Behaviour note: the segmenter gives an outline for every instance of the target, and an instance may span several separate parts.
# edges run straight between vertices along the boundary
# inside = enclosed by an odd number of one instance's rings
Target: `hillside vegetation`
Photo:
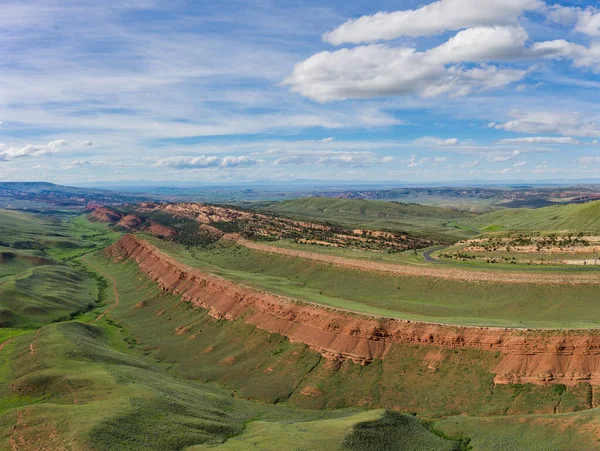
[[[44,223],[44,218],[32,217],[30,226],[41,227],[40,241],[60,232],[56,239],[82,241],[86,246],[67,248],[43,245],[40,249],[16,249],[7,243],[0,266],[6,275],[0,279],[0,290],[8,290],[0,299],[16,303],[48,301],[53,295],[63,303],[86,301],[96,293],[93,281],[110,283],[104,303],[70,321],[68,317],[53,317],[59,310],[57,305],[38,318],[31,308],[20,312],[22,324],[32,328],[39,319],[61,321],[28,331],[0,327],[0,449],[37,450],[150,450],[259,449],[263,450],[320,449],[363,451],[401,449],[467,450],[470,437],[478,450],[511,449],[546,450],[557,444],[563,449],[592,449],[597,442],[588,428],[598,424],[596,411],[576,412],[591,407],[593,389],[586,383],[560,388],[526,385],[494,385],[492,370],[499,360],[495,353],[469,349],[445,349],[415,345],[393,347],[385,358],[364,366],[350,361],[330,361],[301,343],[292,343],[281,335],[270,334],[244,322],[219,319],[162,289],[144,274],[132,260],[112,260],[101,252],[89,252],[113,237],[102,224],[89,224],[81,218]],[[205,252],[203,265],[238,261],[240,274],[252,265],[276,286],[276,276],[285,276],[290,269],[286,260],[262,258],[233,246]],[[338,275],[327,290],[356,291],[363,283],[367,288],[381,285],[381,279],[360,280],[344,289],[356,274]],[[302,265],[291,268],[316,281],[315,292],[331,276],[322,265]],[[432,422],[399,412],[415,412],[436,420]],[[186,260],[196,259],[173,243],[166,243],[177,247]],[[94,268],[101,268],[102,273],[91,277]],[[31,300],[21,301],[24,292]],[[18,287],[20,295],[9,292]],[[440,356],[432,361],[431,352]]]
[[[597,328],[600,305],[596,302],[597,284],[570,285],[560,284],[517,284],[506,282],[471,283],[460,280],[404,275],[352,269],[299,257],[272,254],[225,242],[189,250],[178,244],[146,236],[147,240],[163,251],[188,265],[273,293],[349,310],[390,317],[450,324],[526,327],[558,327]]]
[[[471,218],[471,214],[444,208],[405,203],[351,199],[313,198],[302,198],[273,204],[266,208],[269,211],[298,218],[316,219],[335,222],[348,227],[360,227],[391,230],[398,232],[405,232],[446,242],[450,242],[473,235],[473,231],[468,228],[461,228],[456,224]]]
[[[307,409],[323,409],[322,414],[341,408],[360,405],[366,408],[387,408],[407,412],[416,412],[428,418],[444,417],[433,422],[433,429],[440,429],[451,437],[467,437],[478,443],[477,450],[518,449],[547,450],[557,443],[560,449],[593,449],[597,442],[594,434],[586,426],[598,424],[600,419],[596,411],[576,412],[590,408],[591,387],[586,382],[570,387],[494,384],[492,371],[498,360],[498,353],[466,349],[444,349],[420,345],[394,346],[385,358],[364,366],[349,361],[333,362],[323,358],[302,343],[291,343],[280,335],[270,334],[240,320],[228,321],[211,317],[207,311],[182,301],[180,297],[163,291],[129,259],[116,261],[98,254],[89,256],[89,261],[101,267],[116,280],[122,301],[110,314],[122,330],[133,336],[135,345],[150,357],[169,364],[182,377],[205,382],[217,382],[235,391],[237,397],[257,400],[264,403]],[[345,417],[330,421],[310,421],[306,423],[270,422],[262,420],[250,422],[244,432],[224,444],[222,449],[339,449],[339,443],[332,439],[343,435],[343,422],[355,422],[359,417]],[[419,425],[407,419],[405,426],[420,433],[420,437],[407,434],[400,424],[404,420],[391,417],[373,425],[355,426],[352,441],[355,450],[426,449],[445,449],[414,440],[431,439]],[[439,364],[432,361],[431,355],[439,355]],[[389,446],[390,440],[398,440],[401,444]],[[371,438],[380,438],[378,448]],[[389,426],[395,424],[399,429],[391,431]],[[497,426],[500,434],[493,434]],[[207,450],[216,445],[206,445]]]
[[[538,209],[507,209],[481,215],[462,221],[466,224],[479,228],[483,231],[508,230],[539,231],[565,231],[588,232],[600,232],[600,200],[588,203],[550,206]]]
[[[41,215],[10,211],[0,210],[0,327],[25,328],[39,327],[57,320],[66,319],[93,308],[100,295],[95,279],[79,269],[71,260],[79,255],[109,244],[118,234],[110,232],[105,225],[89,223],[82,218],[73,218],[63,215]]]

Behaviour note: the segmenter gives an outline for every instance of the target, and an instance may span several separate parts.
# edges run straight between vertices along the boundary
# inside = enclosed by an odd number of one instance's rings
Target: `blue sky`
[[[95,2],[69,1],[0,1],[0,180],[46,180],[60,183],[197,181],[220,182],[303,179],[384,181],[525,180],[600,178],[600,10],[591,1],[547,3],[537,0],[363,1],[222,1],[212,2],[135,0]]]

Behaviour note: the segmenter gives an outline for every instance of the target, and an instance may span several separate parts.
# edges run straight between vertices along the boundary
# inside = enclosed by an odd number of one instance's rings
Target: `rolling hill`
[[[270,205],[266,210],[277,214],[286,215],[297,218],[316,219],[334,222],[347,227],[360,227],[382,229],[408,233],[433,239],[444,242],[452,242],[472,235],[472,231],[467,228],[461,228],[457,226],[457,221],[464,222],[472,217],[470,214],[449,209],[416,204],[356,199],[338,199],[313,197],[291,200]]]
[[[546,231],[600,232],[600,201],[588,202],[589,203],[550,206],[538,209],[511,209],[501,210],[467,219],[464,223],[478,228],[483,231],[502,230]]]

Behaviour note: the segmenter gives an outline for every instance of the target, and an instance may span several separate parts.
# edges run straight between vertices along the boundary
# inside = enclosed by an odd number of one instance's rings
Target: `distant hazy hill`
[[[135,195],[105,190],[65,186],[44,182],[0,182],[0,208],[23,209],[47,209],[49,204],[55,207],[84,207],[90,202],[96,202],[106,204],[128,202],[135,202],[148,199]]]
[[[471,234],[469,230],[457,228],[456,222],[471,218],[470,214],[449,209],[406,203],[352,199],[343,199],[321,198],[316,197],[285,201],[270,205],[267,210],[280,214],[302,218],[316,219],[335,222],[350,227],[364,227],[402,231],[434,238],[444,241],[452,241]]]
[[[538,209],[507,209],[481,215],[471,219],[466,223],[484,229],[537,230],[544,231],[561,230],[584,231],[600,231],[600,200],[582,204],[557,205]]]

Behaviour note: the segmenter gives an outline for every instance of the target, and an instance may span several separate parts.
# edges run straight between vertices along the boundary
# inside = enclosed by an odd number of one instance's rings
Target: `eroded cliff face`
[[[349,359],[366,365],[374,359],[384,359],[390,348],[407,343],[446,348],[473,348],[503,354],[495,370],[495,383],[532,383],[537,384],[560,383],[571,385],[586,381],[594,385],[600,385],[600,331],[592,330],[587,331],[521,330],[516,329],[450,326],[376,317],[342,311],[271,294],[229,281],[188,266],[167,255],[145,241],[132,235],[126,235],[108,250],[114,258],[133,258],[142,270],[166,291],[181,295],[181,299],[208,310],[213,317],[233,320],[242,317],[244,321],[266,331],[283,335],[293,342],[302,342],[329,359]]]

